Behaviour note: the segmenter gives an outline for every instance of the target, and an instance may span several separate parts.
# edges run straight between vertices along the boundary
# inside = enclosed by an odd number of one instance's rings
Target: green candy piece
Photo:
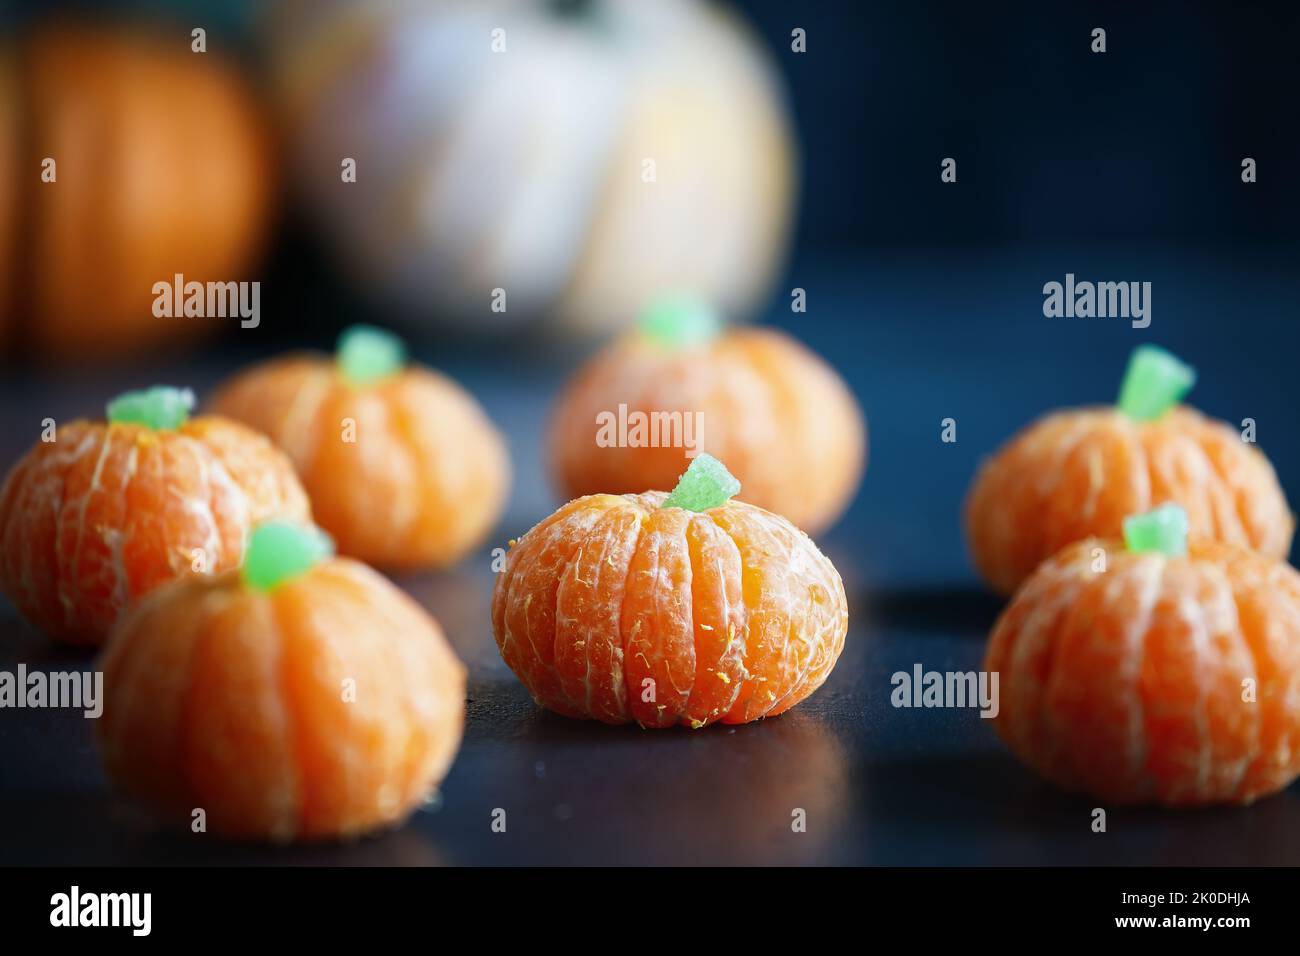
[[[107,420],[111,423],[122,424],[139,424],[154,430],[174,430],[185,423],[196,403],[194,392],[190,389],[165,386],[154,386],[147,389],[125,392],[108,402],[106,409]]]
[[[259,525],[252,531],[245,553],[241,574],[245,586],[268,592],[280,584],[304,574],[319,562],[333,554],[333,541],[319,529],[280,521],[270,521]]]
[[[680,478],[676,486],[661,507],[665,508],[674,507],[697,512],[702,512],[722,505],[740,491],[741,486],[738,480],[732,476],[721,462],[706,453],[701,453],[694,459]]]
[[[715,312],[699,300],[682,297],[671,297],[657,300],[644,309],[638,320],[638,325],[643,335],[661,347],[673,349],[694,347],[711,341],[720,333],[722,326]]]
[[[1157,552],[1169,557],[1179,557],[1187,555],[1188,516],[1184,508],[1173,503],[1163,505],[1145,514],[1127,517],[1123,523],[1124,538],[1127,550],[1133,553]]]
[[[1155,346],[1143,345],[1135,349],[1130,359],[1118,399],[1118,408],[1132,420],[1139,422],[1155,421],[1161,417],[1190,391],[1196,380],[1196,371],[1165,350]]]
[[[398,372],[405,365],[407,357],[405,345],[398,336],[373,326],[363,325],[354,325],[341,332],[336,351],[336,359],[340,372],[349,383],[355,385],[366,385]]]

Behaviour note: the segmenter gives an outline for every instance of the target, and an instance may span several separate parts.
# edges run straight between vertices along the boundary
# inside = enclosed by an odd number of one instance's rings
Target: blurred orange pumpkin
[[[266,588],[252,585],[238,572],[180,581],[151,595],[121,621],[104,653],[104,710],[97,727],[110,780],[168,820],[193,825],[195,810],[203,810],[205,828],[222,836],[280,842],[353,836],[402,821],[444,778],[459,745],[464,715],[465,671],[435,622],[418,604],[380,575],[355,561],[331,558]]]
[[[1178,402],[1195,381],[1195,371],[1161,349],[1145,344],[1133,352],[1118,406],[1063,410],[1044,416],[1017,434],[979,468],[965,504],[965,521],[970,550],[978,570],[995,591],[1008,595],[1044,560],[1069,543],[1092,536],[1118,536],[1125,517],[1167,502],[1179,504],[1188,512],[1193,536],[1244,546],[1273,559],[1285,559],[1291,544],[1294,520],[1271,463],[1259,449],[1226,423],[1215,421]]]
[[[349,379],[337,360],[322,355],[295,354],[260,364],[237,375],[220,389],[211,402],[213,412],[241,421],[266,434],[290,456],[311,499],[316,522],[333,537],[342,553],[388,569],[415,569],[452,564],[482,542],[502,512],[510,481],[510,465],[504,442],[476,400],[451,379],[423,366],[405,365],[365,383]]]
[[[997,592],[1008,595],[1042,560],[1069,543],[1090,536],[1117,536],[1124,517],[1166,502],[1176,502],[1188,509],[1194,534],[1250,548],[1277,560],[1287,556],[1295,524],[1272,466],[1259,448],[1242,441],[1238,431],[1182,406],[1155,422],[1133,422],[1117,409],[1093,408],[1058,412],[1040,419],[999,450],[978,472],[966,505],[966,521],[972,554],[981,573]]]
[[[553,412],[550,443],[553,473],[563,494],[571,498],[598,493],[625,494],[672,486],[696,452],[706,451],[725,462],[744,486],[744,501],[779,514],[812,536],[832,525],[854,497],[867,456],[865,422],[855,399],[839,376],[823,361],[789,336],[769,329],[740,328],[686,343],[663,342],[642,330],[630,333],[594,358],[567,386]]]
[[[16,136],[0,135],[0,356],[4,353],[11,334],[12,320],[11,316],[17,241],[17,203],[7,196],[4,184],[15,181],[18,174],[18,162],[16,154]],[[19,116],[14,56],[7,49],[0,47],[0,130],[14,130],[19,128]]]
[[[260,114],[235,69],[216,52],[191,53],[189,34],[179,31],[167,39],[122,28],[56,23],[37,30],[22,47],[0,59],[0,144],[0,184],[0,253],[11,277],[8,289],[0,278],[0,313],[14,312],[24,344],[41,354],[75,358],[119,354],[209,332],[223,319],[154,316],[154,285],[182,274],[187,281],[252,281],[249,270],[264,237],[273,190],[270,142]],[[53,181],[42,181],[46,158],[54,160]]]
[[[1034,570],[999,619],[990,638],[984,669],[1000,675],[1000,705],[994,727],[1019,758],[1058,785],[1116,803],[1169,805],[1246,804],[1288,786],[1300,773],[1300,576],[1290,566],[1235,546],[1206,540],[1193,541],[1183,555],[1128,551],[1120,539],[1089,539],[1071,544]]]

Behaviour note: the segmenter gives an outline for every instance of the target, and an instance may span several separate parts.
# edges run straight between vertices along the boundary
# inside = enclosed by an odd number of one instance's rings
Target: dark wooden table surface
[[[844,577],[852,608],[846,650],[831,678],[815,696],[782,718],[738,728],[656,732],[576,722],[539,711],[497,656],[487,613],[493,579],[487,547],[450,572],[401,580],[441,621],[471,673],[464,744],[437,800],[398,830],[352,844],[281,848],[229,845],[212,836],[161,832],[108,791],[99,766],[88,721],[67,710],[0,710],[0,863],[560,864],[569,863],[1130,864],[1300,864],[1300,787],[1246,808],[1197,811],[1111,810],[1105,834],[1090,830],[1092,801],[1060,794],[1017,764],[974,710],[898,710],[889,705],[890,674],[917,665],[940,670],[977,669],[1000,602],[984,591],[969,568],[960,531],[961,497],[979,458],[1035,415],[1051,407],[1112,400],[1127,352],[1142,340],[1164,344],[1200,367],[1195,404],[1224,419],[1257,418],[1261,446],[1273,459],[1293,504],[1300,495],[1300,451],[1295,416],[1297,249],[1221,252],[1143,247],[1097,250],[1020,248],[975,255],[916,254],[808,260],[792,283],[808,288],[809,314],[768,316],[829,357],[858,393],[871,422],[871,463],[859,496],[846,518],[820,541]],[[331,328],[283,308],[263,320],[274,339],[236,333],[198,354],[91,374],[7,368],[0,383],[0,464],[8,465],[36,438],[41,418],[93,413],[118,389],[152,382],[191,383],[201,392],[243,361],[296,340],[327,341]],[[450,348],[431,338],[416,345],[418,356],[452,373],[475,393],[510,438],[517,483],[508,512],[488,547],[518,535],[557,505],[541,467],[545,410],[574,357]],[[1153,325],[1142,332],[1115,320],[1048,320],[1041,315],[1042,284],[1068,272],[1100,278],[1152,280]],[[52,646],[0,603],[0,667],[86,668],[93,658]],[[957,443],[940,442],[940,420],[958,421]],[[506,833],[489,826],[497,808],[506,810]],[[806,833],[791,830],[792,814],[806,813]]]

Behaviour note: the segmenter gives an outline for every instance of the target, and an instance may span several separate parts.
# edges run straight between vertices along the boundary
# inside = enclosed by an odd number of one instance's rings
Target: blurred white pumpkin
[[[360,4],[339,0],[283,0],[268,20],[277,90],[286,116],[299,183],[341,257],[363,279],[422,319],[449,318],[471,328],[515,327],[544,316],[566,332],[605,332],[628,326],[646,301],[668,292],[698,297],[734,317],[744,317],[764,294],[785,250],[794,192],[794,149],[782,91],[769,64],[733,15],[701,0],[384,0]],[[342,163],[356,160],[356,182],[343,182]],[[505,290],[505,312],[492,309],[496,289]]]

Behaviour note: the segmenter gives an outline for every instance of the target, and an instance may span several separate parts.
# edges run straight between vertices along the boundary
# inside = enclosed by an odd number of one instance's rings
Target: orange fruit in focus
[[[188,824],[195,809],[204,809],[208,830],[228,837],[283,841],[356,835],[402,821],[443,779],[460,745],[466,674],[432,617],[378,573],[348,559],[331,559],[265,592],[245,585],[238,573],[179,581],[153,594],[125,616],[108,643],[103,660],[105,704],[97,727],[109,779],[168,819]]]
[[[474,398],[450,378],[414,364],[366,386],[350,384],[328,356],[293,355],[261,364],[240,374],[220,390],[211,402],[212,409],[262,431],[288,454],[311,498],[316,522],[334,538],[340,553],[389,569],[437,567],[455,563],[482,542],[500,516],[510,484],[510,465],[504,442]]]
[[[31,623],[54,638],[75,644],[101,645],[124,607],[161,584],[194,571],[218,572],[239,566],[251,525],[274,516],[307,521],[310,506],[288,460],[263,437],[239,424],[214,417],[198,417],[169,432],[135,424],[74,421],[57,429],[55,442],[39,441],[10,471],[0,491],[0,588]]]
[[[848,621],[847,603],[839,573],[806,535],[782,517],[736,500],[702,512],[660,507],[667,493],[650,492],[637,495],[594,495],[569,502],[512,545],[493,597],[493,630],[504,659],[541,705],[566,716],[658,728],[681,724],[696,728],[718,721],[732,725],[779,714],[808,697],[826,680],[843,647]]]
[[[1010,441],[981,467],[967,498],[965,516],[970,549],[980,573],[997,592],[1009,595],[1040,563],[1066,545],[1088,537],[1119,537],[1124,517],[1170,501],[1186,508],[1192,535],[1250,548],[1269,558],[1284,559],[1289,550],[1295,523],[1268,458],[1230,427],[1181,405],[1154,422],[1135,422],[1116,409],[1104,407],[1056,412],[1038,421]]]
[[[862,476],[866,453],[866,426],[861,411],[846,385],[828,365],[790,337],[771,330],[734,328],[694,348],[666,348],[639,333],[631,333],[594,358],[567,387],[553,413],[551,430],[552,468],[559,487],[569,497],[600,493],[634,493],[649,487],[671,487],[690,461],[683,439],[700,440],[698,448],[722,460],[743,485],[745,501],[784,516],[811,535],[832,526],[850,503]],[[600,416],[619,418],[620,406],[645,421],[671,422],[662,415],[678,415],[675,441],[667,428],[660,428],[660,447],[609,444],[601,438]],[[696,412],[700,415],[703,435],[686,435]]]
[[[1291,567],[1228,544],[1193,540],[1186,557],[1129,553],[1121,541],[1092,539],[1073,544],[1044,563],[1023,585],[994,628],[983,667],[1000,675],[1000,711],[994,720],[997,730],[1018,757],[1059,786],[1121,804],[1154,803],[1166,805],[1245,804],[1285,787],[1300,774],[1300,576]],[[1106,571],[1093,571],[1095,548],[1106,550]]]

